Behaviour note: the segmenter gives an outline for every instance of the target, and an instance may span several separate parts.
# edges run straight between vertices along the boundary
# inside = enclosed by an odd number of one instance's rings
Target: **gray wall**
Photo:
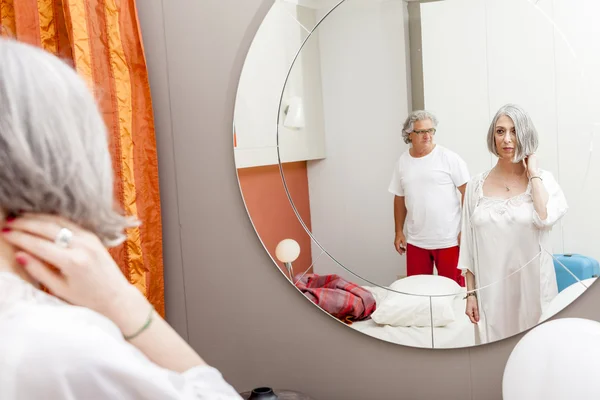
[[[274,265],[257,238],[248,218],[239,192],[234,165],[231,132],[234,100],[239,73],[254,33],[273,0],[137,0],[148,61],[156,121],[163,211],[167,318],[171,323],[209,363],[220,369],[226,378],[240,391],[263,385],[300,390],[320,400],[351,399],[475,399],[501,399],[501,382],[504,365],[518,338],[476,348],[459,350],[421,350],[394,345],[368,337],[345,327],[317,309],[289,284]],[[600,286],[595,285],[561,315],[599,319]]]

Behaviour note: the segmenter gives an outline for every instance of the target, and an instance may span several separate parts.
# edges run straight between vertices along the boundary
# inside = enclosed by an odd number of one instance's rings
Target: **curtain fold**
[[[109,143],[115,176],[115,199],[127,215],[137,216],[142,222],[141,227],[128,230],[126,243],[112,250],[111,254],[126,276],[149,300],[160,314],[164,317],[164,289],[162,243],[162,228],[160,208],[157,155],[152,105],[146,62],[137,14],[135,0],[0,0],[0,32],[21,41],[41,47],[69,62],[86,81],[98,100],[109,134]]]

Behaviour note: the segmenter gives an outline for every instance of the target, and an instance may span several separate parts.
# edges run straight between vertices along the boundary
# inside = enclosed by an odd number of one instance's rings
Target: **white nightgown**
[[[15,275],[7,272],[0,272],[0,400],[30,399],[77,400],[94,400],[117,399],[121,400],[148,399],[164,400],[187,399],[233,400],[241,398],[216,369],[209,366],[199,366],[182,373],[176,373],[160,367],[153,363],[136,348],[124,340],[119,330],[110,320],[88,309],[69,305],[35,288]]]
[[[474,274],[476,284],[480,318],[475,328],[476,343],[486,343],[503,339],[519,333],[536,325],[544,309],[558,292],[553,260],[548,252],[552,253],[549,235],[552,226],[562,218],[569,209],[562,190],[550,172],[541,171],[540,175],[549,196],[547,204],[547,218],[543,221],[534,209],[530,183],[524,193],[507,199],[486,197],[483,193],[483,184],[490,170],[473,178],[467,185],[462,217],[462,235],[458,267],[465,276],[467,269]]]

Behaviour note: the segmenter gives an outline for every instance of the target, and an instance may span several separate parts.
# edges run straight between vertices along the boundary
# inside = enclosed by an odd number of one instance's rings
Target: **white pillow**
[[[444,326],[454,321],[455,317],[453,303],[457,294],[464,294],[465,290],[456,282],[446,277],[435,275],[414,275],[399,280],[390,285],[390,289],[409,294],[402,294],[390,291],[383,301],[377,304],[376,310],[371,316],[374,322],[381,325],[402,326],[408,327],[412,326],[423,327],[432,326],[431,313],[433,317],[433,327],[439,327]],[[430,297],[416,296],[411,294],[426,295],[446,295],[442,297],[433,297],[430,308]]]

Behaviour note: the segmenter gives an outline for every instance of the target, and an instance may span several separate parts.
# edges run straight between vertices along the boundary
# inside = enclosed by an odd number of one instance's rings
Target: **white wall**
[[[600,194],[597,153],[591,153],[590,173],[584,183],[588,164],[591,133],[599,129],[592,124],[599,121],[598,76],[600,69],[600,30],[594,18],[600,15],[600,2],[589,0],[551,0],[539,2],[538,6],[526,0],[448,0],[421,4],[425,93],[425,106],[439,115],[441,122],[437,140],[458,152],[465,158],[473,174],[489,169],[496,160],[487,153],[485,137],[489,123],[499,107],[508,102],[518,103],[529,111],[540,134],[539,154],[541,167],[551,171],[559,181],[572,208],[561,224],[552,231],[553,252],[578,252],[600,259],[600,248],[596,242],[600,216],[593,204]],[[581,68],[586,69],[587,77],[581,78]]]
[[[489,168],[491,164],[491,156],[485,146],[485,135],[489,121],[488,92],[489,88],[486,58],[486,42],[484,10],[484,2],[480,0],[447,0],[440,2],[421,4],[421,13],[423,72],[425,108],[435,113],[439,120],[439,124],[436,134],[436,141],[459,154],[466,162],[472,175],[476,171]]]
[[[404,19],[406,4],[401,1],[348,0],[333,12],[317,30],[320,51],[327,158],[309,163],[309,183],[312,226],[314,235],[329,253],[344,265],[363,277],[386,285],[405,273],[405,258],[398,255],[394,249],[393,195],[387,191],[394,164],[399,156],[407,147],[401,139],[401,126],[408,113],[408,83]],[[313,246],[314,273],[337,273],[358,283],[364,283],[344,271],[334,262],[326,257],[317,258],[321,252],[317,246]]]
[[[240,78],[236,100],[234,118],[237,143],[235,150],[236,167],[240,168],[278,164],[277,143],[277,128],[278,108],[284,83],[295,56],[314,24],[314,11],[282,0],[277,0],[263,21],[249,50]],[[321,85],[319,71],[312,66],[318,65],[318,50],[313,46],[306,46],[296,62],[286,85],[282,109],[287,105],[290,97],[297,96],[303,99],[307,125],[301,129],[289,129],[279,126],[281,156],[282,162],[288,162],[320,158],[324,157],[324,139],[321,97]]]
[[[558,28],[555,32],[555,46],[557,82],[556,86],[558,115],[557,121],[558,139],[558,161],[560,173],[560,182],[568,197],[571,209],[563,225],[564,251],[577,252],[590,255],[600,260],[600,235],[598,229],[600,225],[600,212],[598,212],[598,200],[600,196],[600,147],[598,143],[600,136],[600,39],[600,26],[597,21],[600,11],[600,3],[596,0],[552,0],[552,17]]]

